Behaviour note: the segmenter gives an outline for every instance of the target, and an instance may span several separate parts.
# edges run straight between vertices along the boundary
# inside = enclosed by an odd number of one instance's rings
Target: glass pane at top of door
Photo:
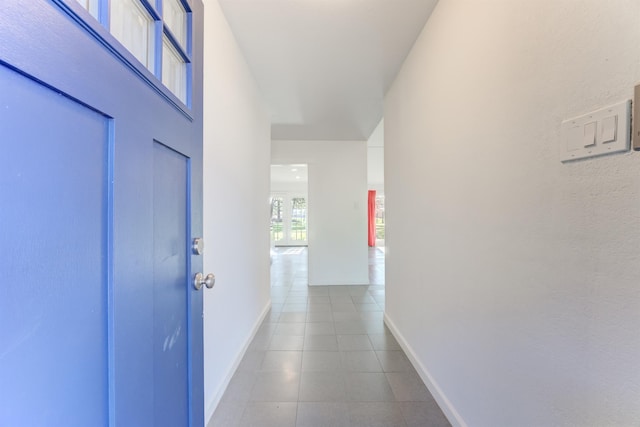
[[[277,242],[282,241],[284,237],[283,226],[283,209],[284,201],[282,197],[271,197],[271,223],[270,227],[271,239],[272,241]]]
[[[291,232],[290,237],[292,241],[302,242],[307,240],[307,212],[306,199],[303,197],[293,197],[291,200]]]
[[[187,14],[180,0],[163,0],[163,20],[166,25],[182,48],[186,51],[187,43]]]
[[[187,65],[177,51],[168,38],[163,36],[162,77],[163,84],[173,92],[183,103],[187,104]]]
[[[110,32],[148,69],[154,73],[155,45],[155,41],[154,20],[139,0],[111,0],[110,19]]]

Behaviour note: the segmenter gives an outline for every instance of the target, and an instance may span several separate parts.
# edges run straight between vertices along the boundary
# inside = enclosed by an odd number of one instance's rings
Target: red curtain
[[[368,243],[369,247],[375,247],[376,241],[376,228],[375,224],[376,204],[376,190],[369,190],[368,193]]]

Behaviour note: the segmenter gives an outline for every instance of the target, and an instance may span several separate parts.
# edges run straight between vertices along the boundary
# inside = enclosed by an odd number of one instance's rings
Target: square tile
[[[368,291],[370,286],[366,285],[356,285],[354,286],[350,286],[349,289],[349,294],[352,296],[365,295]]]
[[[296,421],[297,403],[279,402],[270,402],[266,403],[249,403],[245,410],[238,427],[295,427]]]
[[[268,349],[272,351],[301,351],[303,348],[304,336],[284,335],[274,335],[271,340]]]
[[[302,351],[267,351],[263,359],[260,369],[261,371],[292,372],[300,372],[302,359]]]
[[[271,307],[271,311],[279,313],[283,311],[282,310],[284,305],[283,303],[272,303]]]
[[[364,403],[349,403],[348,406],[351,427],[405,427],[406,425],[399,404],[395,402],[369,402]],[[426,424],[421,427],[431,427]]]
[[[353,302],[351,296],[347,295],[333,295],[335,296],[330,296],[330,303],[333,304],[352,304]]]
[[[273,334],[276,329],[277,329],[278,323],[272,322],[266,322],[266,321],[261,324],[256,333],[257,334]]]
[[[285,303],[283,307],[282,306],[282,311],[283,313],[288,312],[302,312],[307,310],[307,305],[306,303],[302,304],[293,304]]]
[[[413,372],[396,372],[394,373],[386,373],[387,378],[397,401],[427,401],[433,399],[430,393],[417,373]]]
[[[306,321],[307,323],[324,322],[333,322],[334,318],[332,312],[328,311],[329,312],[310,312],[307,314]]]
[[[349,414],[347,404],[335,402],[298,402],[297,422],[296,427],[350,427]]]
[[[338,351],[337,340],[335,335],[308,335],[304,337],[304,350],[306,351],[310,350],[319,351]]]
[[[221,401],[218,405],[212,417],[206,427],[228,427],[237,426],[240,421],[244,411],[247,405],[247,401],[236,402],[238,401]]]
[[[401,350],[400,346],[393,336],[390,334],[369,334],[369,337],[372,343],[374,350]]]
[[[302,361],[302,372],[337,372],[342,371],[342,367],[341,356],[339,352],[331,351],[304,351]]]
[[[248,401],[254,386],[257,379],[257,374],[253,372],[236,372],[230,381],[222,397],[221,401],[227,401],[244,402]]]
[[[379,295],[373,295],[374,300],[376,303],[384,305],[386,300],[386,296],[383,294]]]
[[[345,370],[351,372],[375,372],[380,373],[382,372],[382,368],[376,356],[375,352],[371,351],[350,351],[350,352],[341,352],[342,365]]]
[[[255,383],[249,399],[251,401],[276,402],[297,402],[299,395],[299,387],[300,373],[262,372],[257,375]]]
[[[373,350],[371,343],[367,335],[363,334],[358,335],[337,335],[338,347],[340,351],[360,351]]]
[[[369,401],[373,402],[394,401],[395,397],[385,375],[381,373],[351,373],[346,376],[346,380],[347,399],[351,401]]]
[[[390,332],[382,320],[363,320],[362,323],[364,327],[368,334],[374,334],[379,335],[386,334],[390,334]]]
[[[407,357],[403,351],[394,350],[390,351],[376,351],[376,354],[384,372],[415,372],[414,368]]]
[[[306,315],[307,315],[306,311],[301,311],[299,312],[283,312],[280,316],[279,323],[304,323],[306,320]]]
[[[292,296],[291,294],[285,299],[285,304],[307,304],[307,296]]]
[[[272,323],[278,322],[281,314],[281,311],[272,311],[272,309],[266,317],[265,316],[265,321],[268,322],[274,322]]]
[[[408,427],[421,427],[425,426],[434,427],[451,427],[451,425],[440,408],[438,406],[434,400],[424,402],[403,402],[399,403],[403,415]]]
[[[355,306],[357,311],[360,312],[371,312],[382,311],[378,304],[372,303],[374,304],[356,304]]]
[[[334,322],[335,326],[336,334],[341,335],[354,334],[358,335],[359,334],[366,334],[366,330],[363,325],[363,321],[355,320],[353,321],[338,321]]]
[[[299,400],[311,402],[344,401],[346,397],[345,386],[342,373],[314,372],[305,372],[301,374],[300,385],[300,389]]]
[[[330,312],[332,311],[331,306],[331,304],[325,303],[310,303],[308,306],[308,312]]]
[[[258,332],[254,337],[251,343],[248,348],[248,351],[262,351],[267,350],[272,337],[271,333],[262,332]]]
[[[355,312],[357,311],[354,304],[351,302],[347,303],[331,303],[331,311],[336,312]]]
[[[335,322],[356,321],[360,321],[361,317],[358,312],[333,312],[333,319]]]
[[[363,295],[354,296],[350,296],[354,304],[373,304],[376,302],[371,295],[367,294],[363,294]]]
[[[279,323],[276,328],[274,332],[275,335],[304,335],[305,331],[305,323]]]
[[[343,295],[350,296],[348,287],[344,286],[330,286],[329,289],[329,295],[332,296],[336,296]]]
[[[329,296],[309,296],[308,299],[308,303],[311,304],[330,304],[331,301]]]
[[[305,331],[305,335],[335,335],[335,328],[333,322],[317,322],[313,323],[307,323],[306,329]]]
[[[324,286],[309,286],[308,291],[308,295],[311,296],[328,296],[329,292],[328,287]]]
[[[266,352],[264,351],[247,351],[244,356],[237,369],[237,372],[254,372],[260,369],[261,364],[263,359]]]
[[[359,316],[362,320],[369,321],[379,321],[383,323],[384,323],[384,313],[381,311],[375,311],[371,312],[359,312]]]

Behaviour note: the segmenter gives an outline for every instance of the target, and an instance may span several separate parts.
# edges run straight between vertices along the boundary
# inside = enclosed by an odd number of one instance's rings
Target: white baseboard
[[[417,358],[412,348],[407,342],[401,333],[399,332],[394,323],[385,311],[384,317],[384,321],[410,360],[416,370],[453,427],[467,427],[467,425],[461,416],[443,392],[437,383],[428,371]]]
[[[207,421],[205,425],[208,424],[211,419],[235,372],[238,367],[261,325],[271,308],[271,301],[269,301],[263,310],[257,321],[255,323],[249,336],[228,372],[225,378],[212,399],[207,406],[205,414],[205,418]]]

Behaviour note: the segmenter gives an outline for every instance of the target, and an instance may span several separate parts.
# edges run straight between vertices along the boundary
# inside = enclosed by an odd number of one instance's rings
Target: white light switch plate
[[[626,151],[630,150],[630,131],[631,101],[627,100],[617,104],[571,119],[563,121],[561,126],[562,140],[560,150],[560,160],[564,162]],[[611,123],[615,123],[617,127],[614,132],[610,129]],[[594,145],[592,135],[595,122],[595,143]]]

